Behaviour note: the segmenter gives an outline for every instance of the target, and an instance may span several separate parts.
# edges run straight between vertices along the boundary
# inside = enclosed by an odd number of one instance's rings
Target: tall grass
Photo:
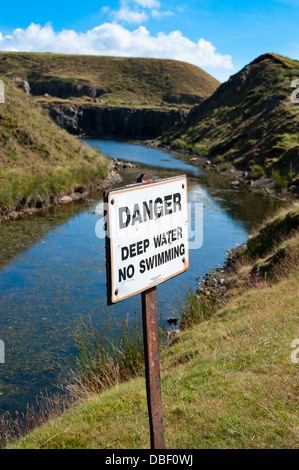
[[[26,411],[20,413],[16,411],[15,416],[8,412],[4,413],[0,418],[0,448],[4,448],[9,443],[24,436],[34,428],[40,426],[50,419],[58,418],[75,403],[74,397],[66,391],[62,393],[48,394],[47,392],[38,396],[33,404],[27,406]]]
[[[136,313],[134,318],[122,321],[119,323],[110,319],[105,326],[97,329],[91,325],[81,324],[77,329],[75,337],[78,353],[74,358],[76,365],[71,382],[71,384],[68,388],[73,395],[80,397],[90,393],[98,393],[107,388],[128,380],[141,374],[144,372],[144,352],[142,323]],[[159,338],[159,342],[161,350],[165,346],[166,332],[160,317]]]
[[[202,292],[195,293],[191,288],[190,290],[186,292],[185,298],[183,300],[178,302],[177,310],[180,321],[180,325],[181,329],[185,329],[202,322],[207,320],[213,316],[219,308],[220,302],[219,296],[216,292],[212,292],[209,296]]]
[[[87,325],[83,323],[77,329],[75,339],[78,350],[78,354],[75,358],[76,365],[73,384],[70,388],[78,394],[89,392],[93,392],[97,393],[106,388],[135,376],[142,372],[144,365],[143,340],[142,329],[135,315],[133,322],[125,320],[118,324],[114,321],[110,320],[105,328],[100,332],[91,325]]]

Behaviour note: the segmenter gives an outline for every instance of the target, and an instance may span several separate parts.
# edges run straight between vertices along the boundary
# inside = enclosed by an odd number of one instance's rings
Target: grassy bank
[[[170,448],[298,448],[299,430],[298,401],[298,365],[291,361],[292,341],[299,336],[299,291],[298,248],[285,250],[283,258],[275,258],[266,285],[263,278],[257,279],[254,275],[257,261],[274,254],[279,250],[281,239],[269,240],[262,249],[254,251],[248,247],[242,253],[229,278],[233,288],[223,308],[214,311],[215,303],[211,303],[212,315],[200,315],[201,303],[194,304],[196,296],[189,298],[181,314],[187,311],[192,300],[192,309],[198,309],[198,314],[189,322],[189,326],[176,337],[168,348],[162,348],[161,355],[163,411],[164,415],[166,444]],[[149,448],[149,435],[144,376],[140,375],[125,382],[117,381],[114,386],[96,393],[92,388],[85,387],[85,395],[59,418],[55,417],[9,446],[15,448]],[[266,229],[267,234],[275,227],[290,227],[281,234],[286,242],[296,239],[298,226],[290,226],[289,221],[293,219],[299,209],[292,209],[278,215],[252,236],[250,240],[262,240]],[[247,282],[238,282],[242,277],[246,271]]]
[[[198,106],[194,107],[187,118],[182,124],[171,130],[162,137],[163,142],[175,148],[187,150],[207,158],[221,170],[237,169],[249,172],[251,180],[256,180],[267,176],[273,179],[277,189],[288,187],[298,195],[299,189],[299,146],[298,137],[299,115],[299,107],[291,101],[291,95],[294,90],[291,84],[298,77],[299,69],[299,62],[274,54],[264,54],[252,62],[220,86],[214,93]]]
[[[280,210],[278,214],[266,221],[264,225],[256,232],[249,237],[245,247],[240,250],[238,254],[237,265],[228,276],[227,282],[230,288],[229,295],[234,296],[253,285],[258,286],[257,281],[263,282],[263,286],[267,286],[268,282],[273,283],[277,282],[282,278],[287,276],[294,271],[299,264],[299,206],[296,205],[291,208],[287,208]]]
[[[162,358],[162,387],[166,442],[168,448],[285,448],[297,447],[299,427],[298,408],[298,365],[290,363],[291,343],[298,335],[298,292],[299,272],[271,288],[263,290],[254,289],[233,301],[215,317],[182,333]],[[107,390],[101,394],[92,394],[62,416],[35,430],[11,447],[24,448],[136,448],[149,447],[149,437],[144,377],[140,377]]]
[[[5,103],[0,105],[0,217],[12,211],[27,208],[39,208],[51,203],[64,195],[74,192],[83,192],[85,188],[104,178],[108,173],[108,162],[99,151],[88,146],[58,127],[34,100],[19,89],[15,87],[11,80],[5,78]]]

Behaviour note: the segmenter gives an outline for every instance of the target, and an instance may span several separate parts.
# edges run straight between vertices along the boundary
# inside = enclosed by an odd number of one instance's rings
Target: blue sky
[[[299,0],[287,0],[241,1],[231,0],[219,1],[199,0],[195,1],[145,0],[96,1],[80,2],[73,0],[52,0],[46,3],[15,0],[1,5],[0,28],[0,50],[39,51],[107,55],[154,57],[178,59],[198,65],[223,82],[262,53],[273,52],[299,60]]]

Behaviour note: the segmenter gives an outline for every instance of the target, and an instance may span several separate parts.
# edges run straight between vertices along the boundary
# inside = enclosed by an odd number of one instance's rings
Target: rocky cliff
[[[37,53],[0,52],[0,76],[15,80],[16,85],[35,98],[49,113],[56,123],[71,133],[77,135],[133,139],[154,139],[181,122],[193,105],[201,103],[215,91],[220,83],[210,75],[194,65],[179,61],[159,59],[76,55]]]
[[[35,80],[29,80],[29,84],[32,94],[38,96],[47,94],[56,97],[63,98],[66,96],[78,97],[85,96],[92,98],[96,98],[108,92],[106,89],[96,87],[84,84],[78,84],[74,83],[70,80],[65,79],[61,79],[54,77],[50,77],[46,80],[41,79]]]
[[[187,115],[189,111],[176,109],[158,109],[144,108],[122,107],[105,107],[93,105],[87,106],[50,102],[46,102],[42,104],[53,120],[61,127],[65,129],[72,134],[79,135],[86,135],[92,137],[104,137],[134,139],[147,139],[156,138],[182,121]]]

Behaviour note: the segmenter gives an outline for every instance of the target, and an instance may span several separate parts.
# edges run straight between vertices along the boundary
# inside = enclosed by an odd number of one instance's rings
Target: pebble
[[[130,169],[139,167],[139,165],[135,163],[125,161],[117,160],[115,157],[112,161],[113,165],[113,167],[115,170],[124,169]]]
[[[74,199],[70,196],[66,196],[68,195],[64,196],[60,199],[60,203],[66,204],[72,202],[73,200]]]

